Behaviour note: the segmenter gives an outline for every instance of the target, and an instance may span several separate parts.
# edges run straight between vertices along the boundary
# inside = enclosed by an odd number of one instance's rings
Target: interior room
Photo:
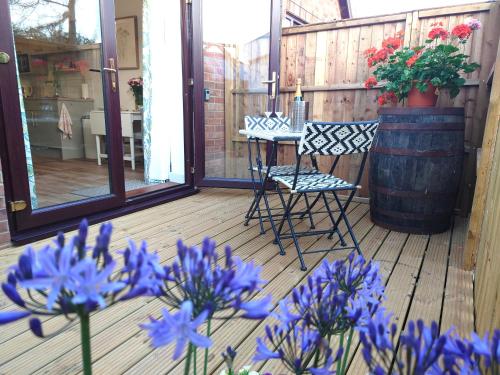
[[[14,2],[11,7],[20,83],[25,113],[23,121],[27,159],[32,161],[30,183],[32,206],[39,208],[110,194],[110,170],[108,161],[109,145],[106,135],[109,131],[103,84],[103,77],[115,68],[102,58],[103,43],[99,18],[89,12],[93,10],[99,14],[98,1],[91,0],[95,6],[89,6],[88,1],[75,0],[64,3],[40,2],[34,6],[28,1]],[[160,108],[157,102],[160,95],[165,102],[182,109],[182,95],[177,94],[183,88],[170,80],[170,74],[180,70],[181,58],[167,62],[160,62],[158,53],[151,53],[155,41],[143,27],[143,17],[151,17],[151,9],[143,7],[143,0],[116,0],[115,6],[117,57],[117,78],[120,101],[124,174],[126,196],[131,197],[184,183],[183,120],[165,122],[165,107]],[[180,24],[172,23],[168,26],[159,19],[151,19],[148,24],[174,29],[170,31],[172,46],[180,42]],[[153,85],[151,72],[158,63],[169,64],[168,69],[155,70],[154,77],[157,86]],[[143,71],[144,58],[148,59],[151,71]],[[154,91],[156,101],[151,97]],[[161,71],[169,71],[168,76]]]

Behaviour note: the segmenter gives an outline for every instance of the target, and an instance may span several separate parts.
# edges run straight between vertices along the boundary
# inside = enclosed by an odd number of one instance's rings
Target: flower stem
[[[81,339],[82,353],[83,371],[84,375],[92,375],[91,347],[90,336],[90,319],[89,314],[84,312],[84,313],[80,314],[80,325]]]
[[[192,344],[190,343],[189,342],[188,349],[185,361],[184,375],[189,375],[190,366],[191,362],[192,348]]]
[[[193,346],[193,375],[196,375],[197,371],[197,347],[195,346]]]
[[[347,365],[347,361],[349,356],[350,347],[352,342],[353,332],[354,334],[354,328],[351,328],[347,339],[346,349],[344,353],[343,352],[342,363],[341,371],[339,375],[341,375],[345,374],[346,369]]]
[[[341,375],[341,372],[342,358],[339,358],[337,364],[336,375]],[[343,349],[344,339],[344,333],[343,331],[340,335],[340,344],[339,349]]]
[[[206,375],[207,375],[208,363],[208,355],[209,349],[207,348],[205,348],[204,359],[204,370],[203,374]],[[207,337],[210,337],[211,333],[211,319],[208,319],[207,326]]]

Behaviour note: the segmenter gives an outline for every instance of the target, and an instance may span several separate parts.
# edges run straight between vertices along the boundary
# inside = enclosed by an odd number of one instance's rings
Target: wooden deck
[[[376,226],[370,221],[368,204],[352,203],[349,215],[365,256],[379,261],[386,284],[387,299],[384,305],[392,311],[400,329],[404,329],[407,321],[421,317],[427,321],[438,320],[442,331],[456,325],[459,333],[466,334],[474,328],[472,274],[461,269],[465,226],[463,219],[456,219],[453,230],[434,236],[411,235],[394,232]],[[175,241],[180,238],[191,244],[198,244],[206,235],[214,238],[220,246],[229,244],[240,257],[263,265],[263,278],[269,281],[261,295],[272,293],[276,303],[304,280],[308,273],[300,271],[295,249],[289,245],[285,256],[280,256],[270,233],[260,235],[256,221],[248,227],[242,225],[243,215],[250,202],[250,192],[240,190],[206,189],[197,195],[116,219],[112,245],[113,250],[124,248],[127,237],[137,240],[147,239],[150,247],[158,250],[163,261],[167,261],[176,255]],[[94,370],[95,374],[178,374],[183,368],[171,360],[172,348],[155,350],[149,347],[145,333],[138,328],[138,324],[147,320],[148,316],[158,316],[162,305],[157,299],[138,299],[95,313],[91,319]],[[27,321],[0,327],[0,374],[76,374],[81,372],[79,337],[79,328],[76,324],[57,336],[43,340],[35,338],[27,329]],[[211,351],[210,366],[212,373],[218,374],[223,367],[220,354],[229,343],[237,349],[237,365],[250,364],[255,348],[255,338],[263,334],[264,323],[236,320],[223,323],[217,322],[213,328],[214,346]],[[22,248],[8,248],[0,252],[0,269],[4,272],[7,266],[14,262]],[[356,343],[349,369],[351,374],[364,374],[366,370]],[[275,374],[287,373],[280,363],[274,361],[253,366]],[[306,248],[324,248],[327,240],[323,238],[303,238],[300,243]],[[305,256],[309,273],[325,258],[325,253],[315,253]],[[43,327],[46,333],[54,332],[62,324],[59,318],[45,320]],[[327,254],[328,259],[346,257],[346,251]],[[7,309],[12,306],[1,296],[0,309]],[[97,226],[92,226],[91,237],[95,237]]]

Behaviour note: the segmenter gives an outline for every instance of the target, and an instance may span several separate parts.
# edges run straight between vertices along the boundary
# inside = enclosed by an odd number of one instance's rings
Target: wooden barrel
[[[379,113],[380,123],[371,150],[369,186],[371,218],[376,224],[390,229],[410,233],[427,234],[445,232],[450,226],[460,184],[464,153],[464,108],[421,108],[380,108]]]

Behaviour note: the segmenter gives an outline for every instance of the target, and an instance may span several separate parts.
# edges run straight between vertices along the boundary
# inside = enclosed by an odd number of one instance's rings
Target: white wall
[[[137,16],[138,26],[139,65],[139,69],[135,70],[119,70],[120,103],[122,110],[131,110],[135,108],[135,104],[133,95],[127,83],[128,80],[133,77],[138,77],[142,76],[142,4],[142,0],[115,0],[115,14],[116,18],[119,18],[131,16]]]

